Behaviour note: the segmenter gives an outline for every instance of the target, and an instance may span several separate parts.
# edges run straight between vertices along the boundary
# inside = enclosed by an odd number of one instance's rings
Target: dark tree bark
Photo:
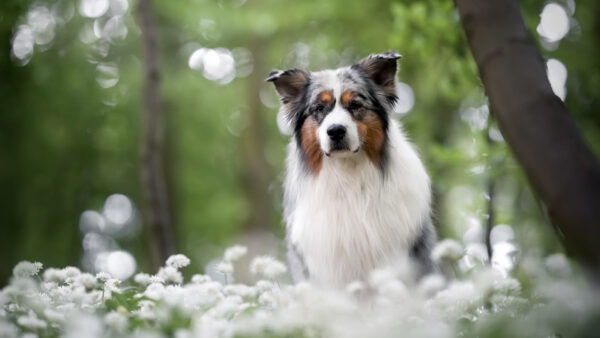
[[[152,0],[139,0],[138,12],[140,21],[144,61],[143,65],[144,71],[144,86],[143,93],[144,107],[141,172],[145,194],[145,222],[148,226],[154,266],[160,266],[175,250],[175,237],[171,217],[167,186],[164,167],[164,136],[163,115],[160,97],[160,78],[158,60],[158,42],[153,15]]]
[[[260,98],[260,89],[263,85],[265,75],[263,55],[264,47],[264,40],[256,37],[251,40],[249,48],[254,58],[254,69],[250,76],[249,87],[247,88],[249,108],[244,117],[246,124],[242,137],[242,145],[244,165],[244,189],[246,197],[250,205],[250,212],[245,224],[245,230],[249,231],[269,229],[272,212],[272,198],[269,192],[269,184],[272,179],[271,170],[265,155],[266,147],[263,108]]]
[[[543,202],[568,251],[598,274],[600,270],[600,168],[595,158],[584,142],[562,101],[554,95],[547,79],[545,65],[524,23],[517,0],[455,0],[463,27],[493,111],[505,138],[526,174],[533,188]]]

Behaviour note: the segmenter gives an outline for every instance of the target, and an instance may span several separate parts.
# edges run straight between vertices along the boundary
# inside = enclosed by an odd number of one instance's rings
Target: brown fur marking
[[[354,92],[349,90],[345,91],[344,91],[341,96],[341,102],[343,106],[349,106],[354,97]]]
[[[302,147],[306,155],[307,162],[309,167],[314,174],[318,174],[322,167],[322,163],[323,159],[317,134],[318,128],[318,124],[311,116],[305,120],[301,130],[302,136]]]
[[[330,91],[322,91],[318,96],[320,101],[325,104],[330,104],[333,100],[333,93]]]
[[[369,110],[361,121],[357,121],[358,132],[363,143],[363,148],[374,165],[379,166],[381,163],[381,154],[385,136],[381,119],[375,112]]]

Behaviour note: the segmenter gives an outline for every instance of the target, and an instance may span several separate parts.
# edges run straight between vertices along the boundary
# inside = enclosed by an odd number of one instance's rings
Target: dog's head
[[[346,157],[357,156],[361,152],[365,153],[374,165],[382,167],[385,159],[385,150],[390,112],[397,99],[395,84],[397,61],[401,56],[395,52],[389,52],[382,54],[372,55],[350,67],[314,72],[292,69],[284,71],[273,71],[266,80],[274,83],[282,103],[281,112],[293,130],[298,144],[310,169],[317,173],[322,167],[323,161]]]

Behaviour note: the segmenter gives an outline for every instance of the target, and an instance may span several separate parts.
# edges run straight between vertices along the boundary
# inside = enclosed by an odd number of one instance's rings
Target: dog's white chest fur
[[[355,280],[364,280],[373,268],[388,264],[402,255],[406,255],[417,238],[423,222],[429,215],[429,180],[422,164],[411,145],[406,141],[397,123],[390,121],[388,163],[384,177],[380,169],[374,166],[364,153],[348,158],[325,158],[319,175],[307,175],[298,156],[295,142],[290,143],[287,161],[287,173],[285,185],[285,205],[288,239],[302,255],[311,281],[322,286],[339,288]]]

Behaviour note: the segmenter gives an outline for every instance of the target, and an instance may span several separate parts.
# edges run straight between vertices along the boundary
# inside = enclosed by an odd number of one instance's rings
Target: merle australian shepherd
[[[288,259],[293,281],[307,280],[323,287],[342,288],[352,281],[366,281],[371,270],[393,264],[401,257],[410,257],[418,276],[430,272],[434,267],[429,254],[436,237],[430,218],[430,184],[428,175],[414,148],[407,140],[398,123],[390,115],[397,100],[396,85],[397,60],[401,57],[396,51],[382,54],[372,55],[350,67],[312,72],[295,69],[272,72],[266,80],[274,83],[282,104],[280,111],[289,123],[294,135],[289,144],[286,165],[284,208],[287,227]]]

